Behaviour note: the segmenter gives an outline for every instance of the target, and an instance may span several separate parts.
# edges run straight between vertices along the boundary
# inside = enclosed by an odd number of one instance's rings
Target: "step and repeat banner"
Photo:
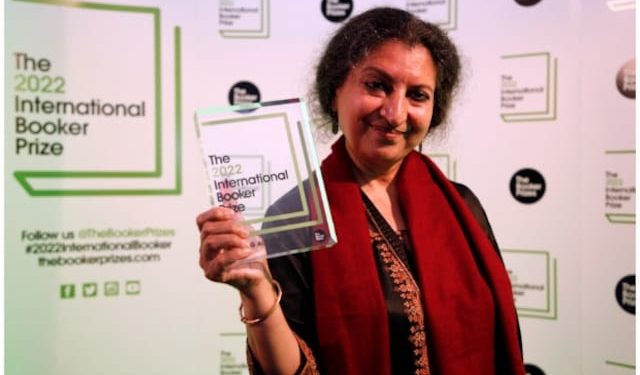
[[[448,127],[425,142],[424,149],[450,178],[468,185],[479,196],[492,222],[513,286],[522,332],[528,374],[631,374],[635,372],[635,0],[564,1],[522,0],[475,2],[468,0],[350,0],[298,1],[254,0],[119,1],[5,0],[5,370],[7,374],[222,374],[247,374],[244,328],[237,315],[238,295],[231,287],[207,282],[198,266],[198,235],[194,216],[210,207],[207,179],[193,122],[196,108],[303,97],[308,93],[317,59],[331,34],[344,20],[376,5],[400,7],[446,29],[459,47],[464,66],[463,80]],[[316,132],[320,157],[326,156],[332,140]]]

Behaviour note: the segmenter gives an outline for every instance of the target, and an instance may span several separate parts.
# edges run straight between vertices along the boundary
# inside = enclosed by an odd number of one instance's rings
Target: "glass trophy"
[[[196,112],[195,120],[208,180],[212,204],[233,209],[252,230],[252,235],[264,241],[267,259],[331,246],[337,241],[313,139],[305,103],[302,99],[285,100],[201,109]]]

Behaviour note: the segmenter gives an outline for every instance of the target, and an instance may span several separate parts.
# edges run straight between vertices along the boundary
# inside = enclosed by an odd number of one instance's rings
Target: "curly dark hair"
[[[338,29],[328,44],[317,66],[313,93],[318,103],[320,115],[326,123],[330,123],[334,135],[338,130],[337,115],[332,108],[337,89],[342,85],[353,67],[372,51],[383,43],[392,40],[401,41],[410,46],[422,45],[429,50],[436,65],[437,72],[433,114],[430,126],[430,131],[442,124],[450,107],[452,97],[459,81],[460,69],[460,60],[455,46],[444,32],[435,25],[425,22],[407,11],[385,7],[371,9],[351,19]]]

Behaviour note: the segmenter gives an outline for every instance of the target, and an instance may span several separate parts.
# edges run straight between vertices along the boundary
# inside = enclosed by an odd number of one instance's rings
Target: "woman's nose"
[[[397,91],[389,94],[385,98],[380,111],[381,116],[387,121],[389,125],[395,128],[403,128],[407,121],[407,109],[408,105],[406,97]]]

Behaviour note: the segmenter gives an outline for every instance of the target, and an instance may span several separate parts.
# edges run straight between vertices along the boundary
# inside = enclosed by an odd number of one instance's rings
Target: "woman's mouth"
[[[411,133],[412,129],[411,125],[407,123],[406,129],[402,129],[398,127],[393,127],[387,124],[379,125],[369,123],[369,127],[375,130],[386,135],[401,135],[407,137]]]

